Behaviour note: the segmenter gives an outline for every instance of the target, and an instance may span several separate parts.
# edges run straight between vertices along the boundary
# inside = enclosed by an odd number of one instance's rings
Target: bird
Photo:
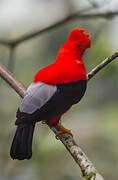
[[[17,111],[15,125],[17,126],[15,134],[12,142],[10,151],[10,155],[13,160],[16,159],[20,160],[29,159],[32,157],[32,147],[33,135],[36,123],[41,121],[46,123],[50,127],[58,127],[59,131],[57,132],[56,137],[63,133],[68,133],[72,135],[71,131],[65,128],[60,124],[60,120],[63,114],[67,112],[73,105],[79,102],[84,95],[87,87],[87,76],[85,66],[82,57],[86,49],[91,47],[90,33],[86,33],[86,30],[81,28],[77,28],[72,30],[68,37],[66,41],[59,50],[57,57],[55,62],[49,65],[38,71],[34,77],[33,82],[29,86],[21,103]]]

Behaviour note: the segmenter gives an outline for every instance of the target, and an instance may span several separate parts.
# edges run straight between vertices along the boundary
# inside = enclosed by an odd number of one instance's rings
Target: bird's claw
[[[73,135],[71,131],[63,127],[62,125],[58,124],[59,125],[55,126],[59,128],[59,131],[57,132],[55,137],[57,138],[55,139],[59,139],[58,136],[64,133],[68,133],[69,134],[73,137]]]

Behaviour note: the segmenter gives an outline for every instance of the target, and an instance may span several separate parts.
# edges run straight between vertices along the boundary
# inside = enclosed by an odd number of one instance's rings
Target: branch
[[[113,55],[108,57],[104,60],[98,65],[90,71],[87,75],[87,79],[88,81],[97,73],[108,64],[112,61],[118,57],[118,52],[115,52]]]
[[[70,153],[78,165],[79,165],[81,169],[82,175],[86,180],[104,180],[100,174],[97,171],[84,153],[81,149],[75,142],[74,140],[69,134],[65,133],[60,135],[59,136],[60,141],[63,143],[66,148]],[[17,80],[13,76],[3,65],[0,65],[0,76],[16,91],[20,96],[22,99],[25,96],[26,88]],[[51,128],[54,133],[58,132],[58,128]]]
[[[107,19],[112,18],[118,15],[118,11],[113,11],[115,12],[109,11],[107,12],[89,13],[83,14],[78,12],[74,14],[71,14],[63,19],[50,25],[49,26],[37,31],[29,33],[30,34],[25,34],[22,36],[14,40],[8,41],[0,40],[0,44],[6,45],[9,46],[15,46],[28,40],[38,36],[42,34],[50,31],[51,30],[56,29],[56,28],[61,26],[64,25],[72,20],[80,19],[84,20],[85,19],[90,19],[103,18]]]
[[[0,75],[2,78],[3,79],[11,86],[13,90],[14,90],[18,93],[21,98],[23,98],[25,94],[26,88],[21,84],[23,83],[21,83],[15,79],[13,75],[5,68],[5,65],[4,67],[1,63],[0,66]]]
[[[60,141],[63,143],[66,148],[70,153],[76,162],[79,166],[81,170],[82,174],[83,177],[87,180],[104,180],[103,178],[98,172],[95,168],[93,164],[91,162],[87,157],[80,147],[76,144],[74,140],[69,134],[65,133],[60,135],[59,136]],[[25,94],[26,90],[26,88],[17,80],[13,76],[3,65],[0,65],[0,75],[15,91],[23,98]],[[111,56],[110,56],[103,61],[98,65],[90,72],[89,72],[87,76],[89,81],[97,72],[98,72],[109,63],[118,57],[118,51]],[[58,129],[56,128],[51,128],[54,133],[58,132]]]
[[[103,178],[98,172],[95,168],[93,164],[91,162],[87,157],[80,147],[76,144],[74,140],[69,134],[65,133],[60,135],[59,136],[60,141],[63,143],[66,148],[70,153],[76,162],[79,166],[81,170],[82,174],[83,177],[88,180],[104,180]],[[25,94],[26,90],[26,88],[18,81],[13,76],[3,65],[0,65],[0,75],[15,91],[23,98]],[[118,57],[118,52],[117,52],[110,56],[103,61],[98,65],[90,72],[89,72],[87,76],[89,81],[97,72],[98,72],[109,63]],[[54,133],[57,133],[58,131],[58,129],[56,128],[51,128]]]

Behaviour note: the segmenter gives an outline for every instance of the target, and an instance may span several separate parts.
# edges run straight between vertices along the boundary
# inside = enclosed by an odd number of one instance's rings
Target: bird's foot
[[[59,139],[58,136],[64,133],[68,133],[69,134],[73,137],[73,135],[71,131],[63,127],[63,126],[59,124],[58,123],[56,127],[59,128],[59,131],[57,132],[55,137],[57,138],[55,139]]]

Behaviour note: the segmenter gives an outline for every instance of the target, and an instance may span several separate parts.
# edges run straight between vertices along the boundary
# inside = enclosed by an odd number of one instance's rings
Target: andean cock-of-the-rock
[[[82,61],[82,56],[86,49],[90,47],[91,43],[90,38],[90,34],[86,33],[84,29],[74,29],[70,34],[67,41],[61,48],[58,53],[56,60],[54,63],[42,69],[35,75],[32,84],[28,88],[20,106],[18,109],[16,117],[17,117],[15,124],[17,127],[16,131],[11,147],[10,154],[12,159],[20,159],[18,160],[30,159],[32,155],[32,144],[33,134],[36,122],[42,121],[42,119],[46,123],[51,127],[58,127],[59,129],[57,136],[62,133],[66,132],[71,134],[71,132],[59,124],[59,121],[62,115],[66,112],[75,104],[79,102],[85,93],[87,84],[87,79],[86,72],[83,60]]]

